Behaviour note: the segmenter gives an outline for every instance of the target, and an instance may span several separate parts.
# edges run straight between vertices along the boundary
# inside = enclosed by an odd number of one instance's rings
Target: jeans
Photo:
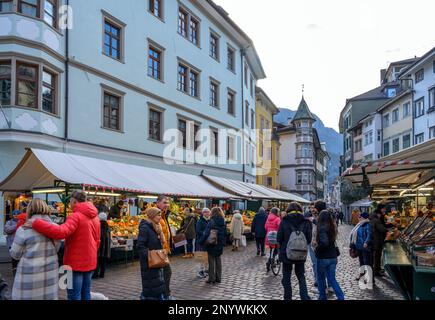
[[[382,254],[383,249],[377,249],[373,251],[373,271],[374,275],[375,275],[379,274],[381,270],[381,266]]]
[[[92,278],[93,271],[85,272],[79,272],[73,271],[73,288],[67,290],[68,300],[91,300],[91,295],[90,293],[92,281],[91,276]]]
[[[366,250],[358,250],[358,255],[360,266],[368,266],[372,267],[373,261],[372,256],[373,258],[373,254],[372,251]]]
[[[344,300],[344,294],[339,285],[336,279],[335,272],[336,274],[337,259],[318,259],[317,264],[317,274],[318,278],[317,278],[319,294],[319,300],[327,300],[326,291],[326,280],[327,278],[332,287],[338,300]]]
[[[265,237],[261,237],[259,238],[256,237],[256,241],[257,252],[260,252],[261,254],[265,254]]]
[[[187,252],[185,253],[193,253],[193,239],[187,239]]]
[[[221,256],[216,257],[209,254],[208,256],[209,268],[209,277],[208,281],[213,282],[221,282],[222,276],[222,261]]]
[[[312,263],[312,267],[315,281],[315,283],[318,283],[317,278],[317,262],[318,260],[315,254],[314,250],[310,244],[308,247],[308,251],[311,258]],[[332,287],[329,281],[329,280],[327,281],[328,287],[328,288]]]
[[[166,288],[165,293],[166,297],[170,297],[171,296],[170,283],[172,274],[172,270],[170,265],[168,265],[164,267],[163,270],[165,285]]]
[[[300,294],[301,300],[310,300],[308,293],[305,276],[305,267],[304,263],[287,264],[283,263],[283,273],[282,284],[284,288],[284,300],[292,300],[292,296],[291,277],[292,273],[293,265],[295,266],[295,271],[299,284]]]

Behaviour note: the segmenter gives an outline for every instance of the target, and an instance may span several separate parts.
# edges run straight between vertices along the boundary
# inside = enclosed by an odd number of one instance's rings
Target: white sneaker
[[[330,287],[327,289],[327,293],[335,293],[334,289],[331,287]]]

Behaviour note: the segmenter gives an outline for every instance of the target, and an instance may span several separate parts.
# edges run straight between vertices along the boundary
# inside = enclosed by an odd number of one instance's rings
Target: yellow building
[[[279,173],[280,169],[279,160],[279,149],[280,147],[279,138],[276,133],[273,124],[273,116],[279,113],[279,110],[271,100],[261,88],[256,87],[256,118],[257,138],[257,179],[257,184],[258,184],[275,189],[280,189]]]

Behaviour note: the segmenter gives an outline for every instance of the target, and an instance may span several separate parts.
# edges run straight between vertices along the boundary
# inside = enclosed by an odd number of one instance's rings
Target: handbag
[[[246,236],[243,235],[241,238],[241,245],[242,247],[246,247],[247,245],[247,241]]]
[[[354,259],[358,257],[358,251],[354,248],[350,248],[349,250],[349,254],[351,258],[355,258]]]
[[[187,241],[186,237],[184,233],[180,233],[174,236],[173,235],[173,239],[174,247],[176,248],[181,247],[185,245],[187,245]]]
[[[217,245],[218,239],[218,230],[214,229],[211,229],[210,232],[210,234],[207,239],[205,243],[207,245]]]
[[[149,250],[148,253],[148,268],[153,269],[162,268],[168,265],[169,265],[169,260],[168,255],[167,255],[165,250],[161,249],[162,250]]]

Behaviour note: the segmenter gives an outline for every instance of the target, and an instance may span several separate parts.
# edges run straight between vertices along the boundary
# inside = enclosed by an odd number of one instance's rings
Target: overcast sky
[[[231,18],[247,33],[254,42],[268,77],[258,83],[275,103],[279,107],[296,108],[300,102],[302,82],[305,84],[305,97],[310,109],[324,121],[325,125],[337,129],[339,114],[345,104],[346,99],[367,91],[379,85],[380,79],[380,69],[387,67],[389,62],[400,60],[422,55],[435,46],[435,0],[429,0],[298,0],[214,0],[229,13]]]

